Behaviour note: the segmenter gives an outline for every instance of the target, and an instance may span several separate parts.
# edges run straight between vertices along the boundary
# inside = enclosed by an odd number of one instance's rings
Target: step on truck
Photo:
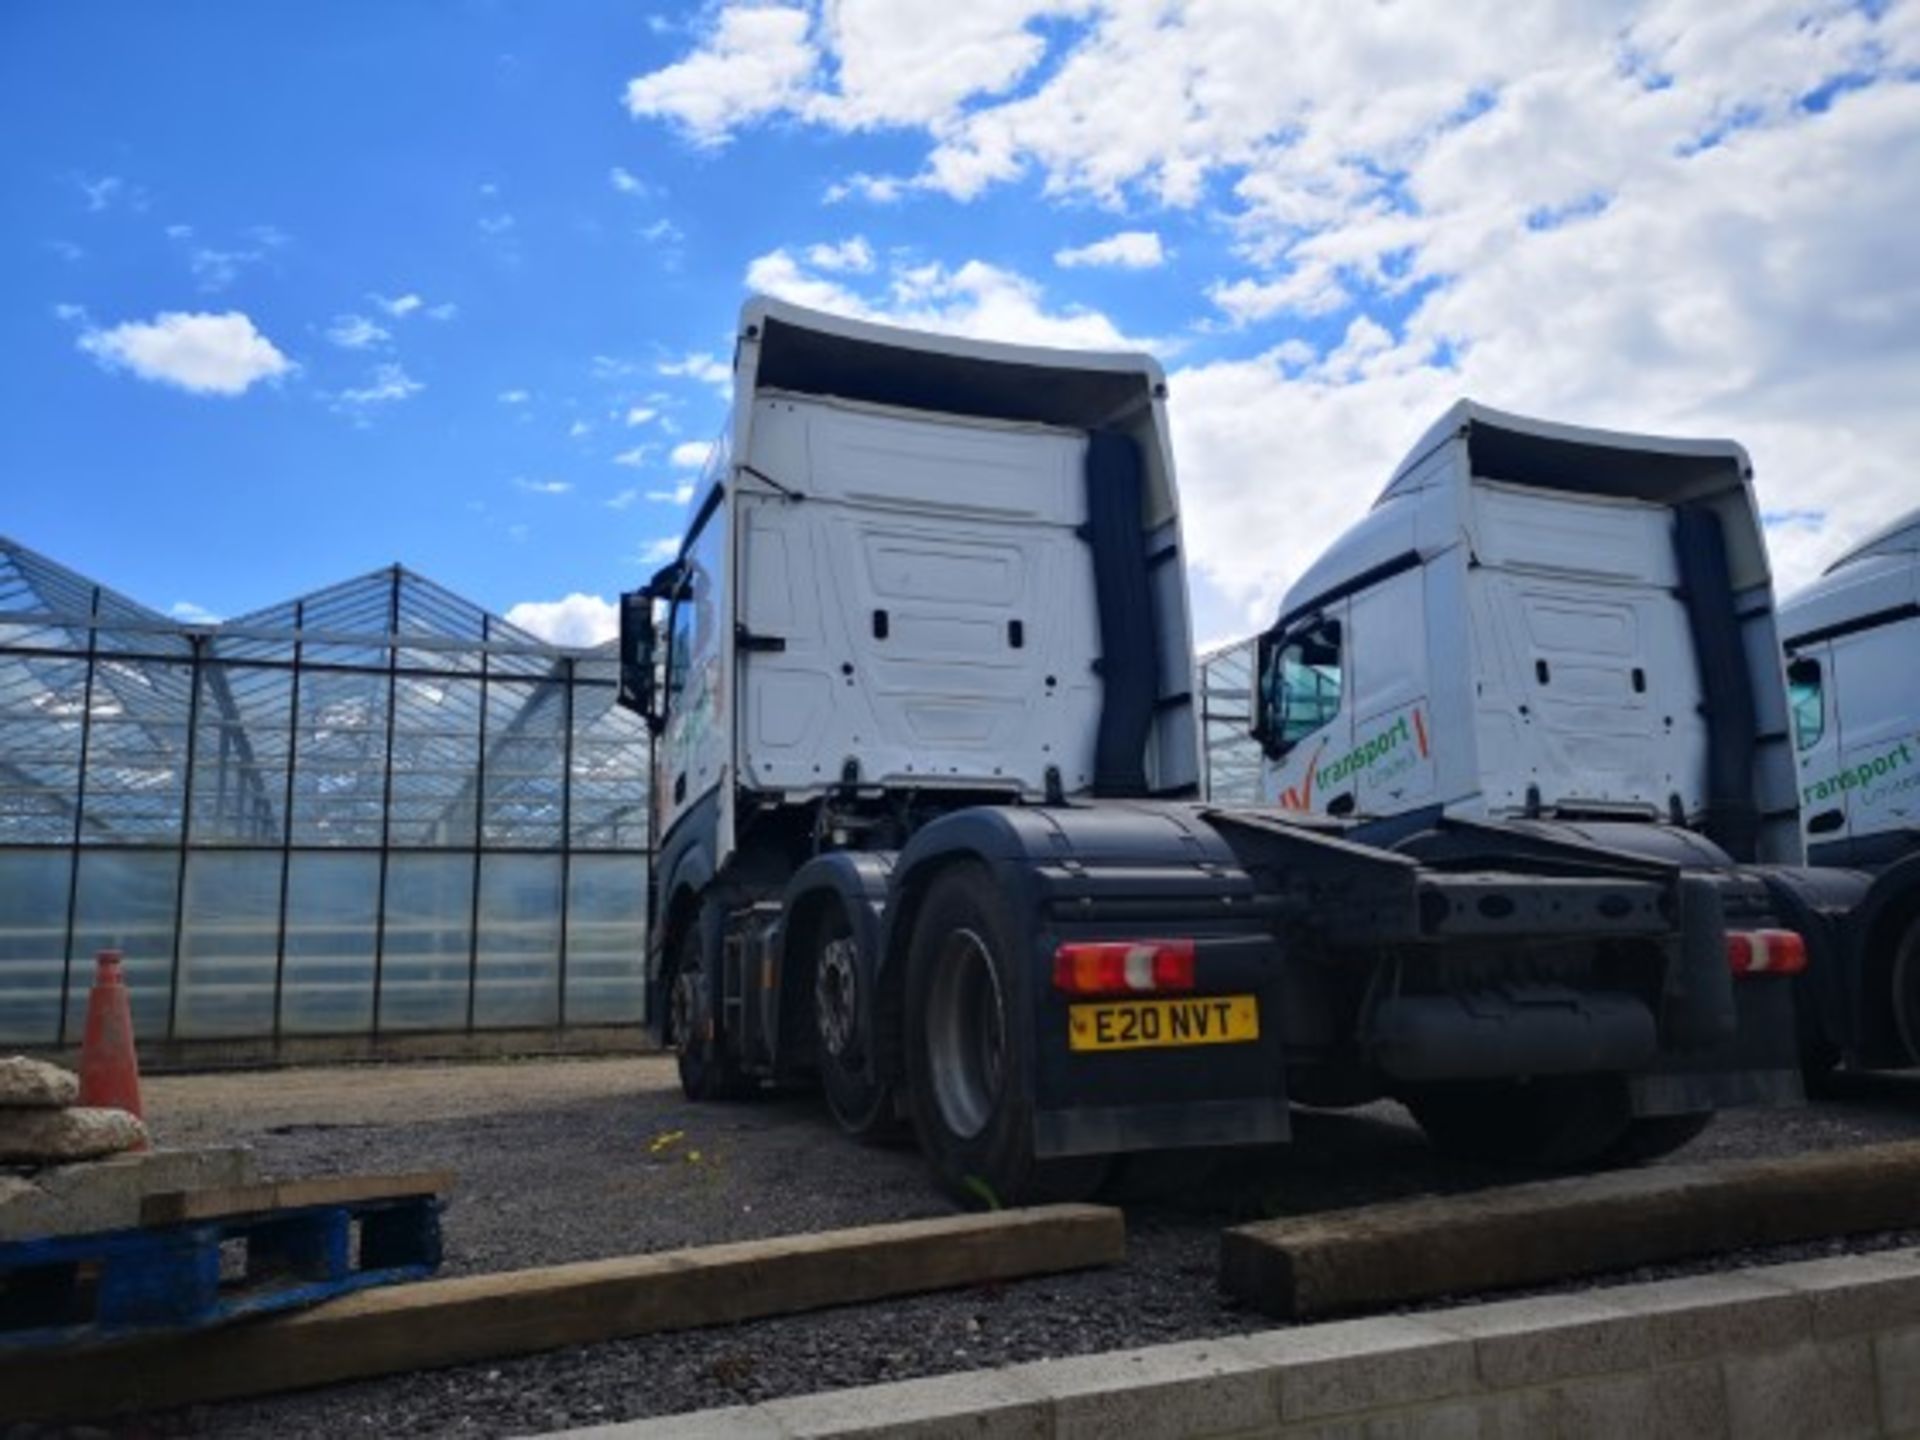
[[[1856,867],[1875,877],[1848,919],[1846,964],[1810,980],[1810,1003],[1818,1023],[1817,1063],[1867,1068],[1920,1066],[1920,511],[1914,511],[1844,554],[1819,579],[1781,606],[1790,701],[1798,748],[1800,800],[1809,859],[1816,864]]]
[[[1529,1154],[1557,1162],[1593,1161],[1685,1116],[1785,1085],[1777,1056],[1734,1043],[1761,1035],[1766,981],[1732,985],[1723,887],[1691,879],[1672,854],[1648,855],[1488,824],[1506,843],[1465,865],[1366,842],[1338,817],[1311,823],[1204,802],[1181,531],[1160,369],[1145,355],[1071,353],[911,333],[752,299],[737,332],[732,416],[707,465],[677,557],[621,603],[622,699],[653,725],[656,858],[650,899],[649,998],[690,1098],[731,1098],[770,1083],[817,1080],[843,1129],[870,1138],[908,1118],[938,1183],[963,1202],[1001,1204],[1090,1193],[1119,1157],[1286,1141],[1290,1099],[1341,1101],[1418,1089],[1446,1099],[1425,1116],[1449,1142],[1524,1130]]]

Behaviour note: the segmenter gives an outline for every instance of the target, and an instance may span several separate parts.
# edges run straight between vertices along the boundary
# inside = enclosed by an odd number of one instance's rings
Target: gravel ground
[[[446,1222],[446,1274],[471,1273],[945,1213],[912,1150],[867,1149],[843,1141],[814,1100],[792,1096],[733,1106],[688,1106],[678,1094],[670,1061],[652,1058],[296,1071],[166,1078],[148,1082],[148,1115],[165,1144],[249,1142],[270,1176],[448,1167],[461,1176]],[[1221,1299],[1213,1284],[1218,1227],[1258,1213],[1295,1213],[1498,1183],[1510,1176],[1436,1159],[1396,1105],[1342,1113],[1296,1112],[1296,1143],[1236,1165],[1198,1194],[1129,1207],[1130,1259],[1111,1269],[674,1335],[664,1335],[143,1418],[118,1428],[121,1434],[303,1437],[520,1434],[942,1372],[1263,1328],[1274,1323]],[[1731,1113],[1673,1159],[1678,1162],[1741,1158],[1920,1136],[1920,1075],[1843,1078],[1835,1095],[1796,1111]],[[1823,1253],[1838,1246],[1814,1245],[1714,1262],[1716,1266]],[[1849,1248],[1920,1243],[1920,1235],[1874,1237]],[[1617,1279],[1638,1280],[1694,1266],[1651,1269]]]

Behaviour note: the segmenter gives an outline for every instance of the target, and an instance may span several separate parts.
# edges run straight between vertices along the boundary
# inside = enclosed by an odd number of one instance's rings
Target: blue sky
[[[591,634],[680,518],[673,496],[725,411],[712,371],[748,287],[870,316],[1045,343],[1145,343],[1168,363],[1203,639],[1250,629],[1333,530],[1357,514],[1407,442],[1457,393],[1592,424],[1735,435],[1755,450],[1784,582],[1915,499],[1920,268],[1907,230],[1920,207],[1920,43],[1911,0],[1874,4],[1548,4],[1514,24],[1499,5],[1274,6],[1249,0],[782,4],[82,5],[22,0],[0,10],[0,204],[3,208],[0,531],[151,604],[230,616],[398,559],[469,597],[576,639]]]

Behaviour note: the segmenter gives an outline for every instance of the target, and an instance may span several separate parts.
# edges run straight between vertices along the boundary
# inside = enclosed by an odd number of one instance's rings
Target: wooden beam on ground
[[[1270,1315],[1293,1319],[1318,1318],[1445,1296],[1465,1296],[1657,1263],[1818,1238],[1904,1229],[1920,1224],[1920,1143],[1906,1142],[1747,1162],[1666,1167],[1536,1183],[1251,1224],[1223,1233],[1220,1262],[1223,1288]]]
[[[280,1209],[347,1204],[445,1194],[455,1182],[453,1171],[328,1176],[149,1194],[141,1199],[141,1224],[155,1226],[228,1218]]]
[[[363,1292],[308,1311],[256,1323],[79,1352],[23,1354],[0,1363],[0,1392],[9,1418],[65,1420],[255,1395],[679,1329],[729,1323],[936,1290],[1118,1263],[1125,1254],[1122,1212],[1102,1206],[1066,1205],[913,1221],[517,1271],[436,1280]]]

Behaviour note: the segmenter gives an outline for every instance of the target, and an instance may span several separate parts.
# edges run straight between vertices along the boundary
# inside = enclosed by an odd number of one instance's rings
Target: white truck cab
[[[1835,1051],[1857,1065],[1920,1065],[1920,511],[1912,512],[1849,551],[1782,607],[1789,690],[1798,751],[1800,800],[1809,855],[1817,864],[1854,866],[1874,874],[1873,886],[1851,917],[1852,958],[1843,984],[1826,998]]]
[[[1920,511],[1915,511],[1838,558],[1817,581],[1782,606],[1789,685],[1799,755],[1802,809],[1810,855],[1821,862],[1878,867],[1920,850]]]
[[[1263,799],[1290,813],[1374,818],[1429,813],[1471,818],[1667,824],[1711,836],[1733,859],[1793,863],[1801,858],[1768,564],[1743,449],[1730,442],[1669,439],[1598,431],[1519,417],[1463,400],[1437,421],[1407,455],[1369,514],[1333,543],[1287,593],[1279,620],[1258,646],[1258,736],[1264,749]]]

